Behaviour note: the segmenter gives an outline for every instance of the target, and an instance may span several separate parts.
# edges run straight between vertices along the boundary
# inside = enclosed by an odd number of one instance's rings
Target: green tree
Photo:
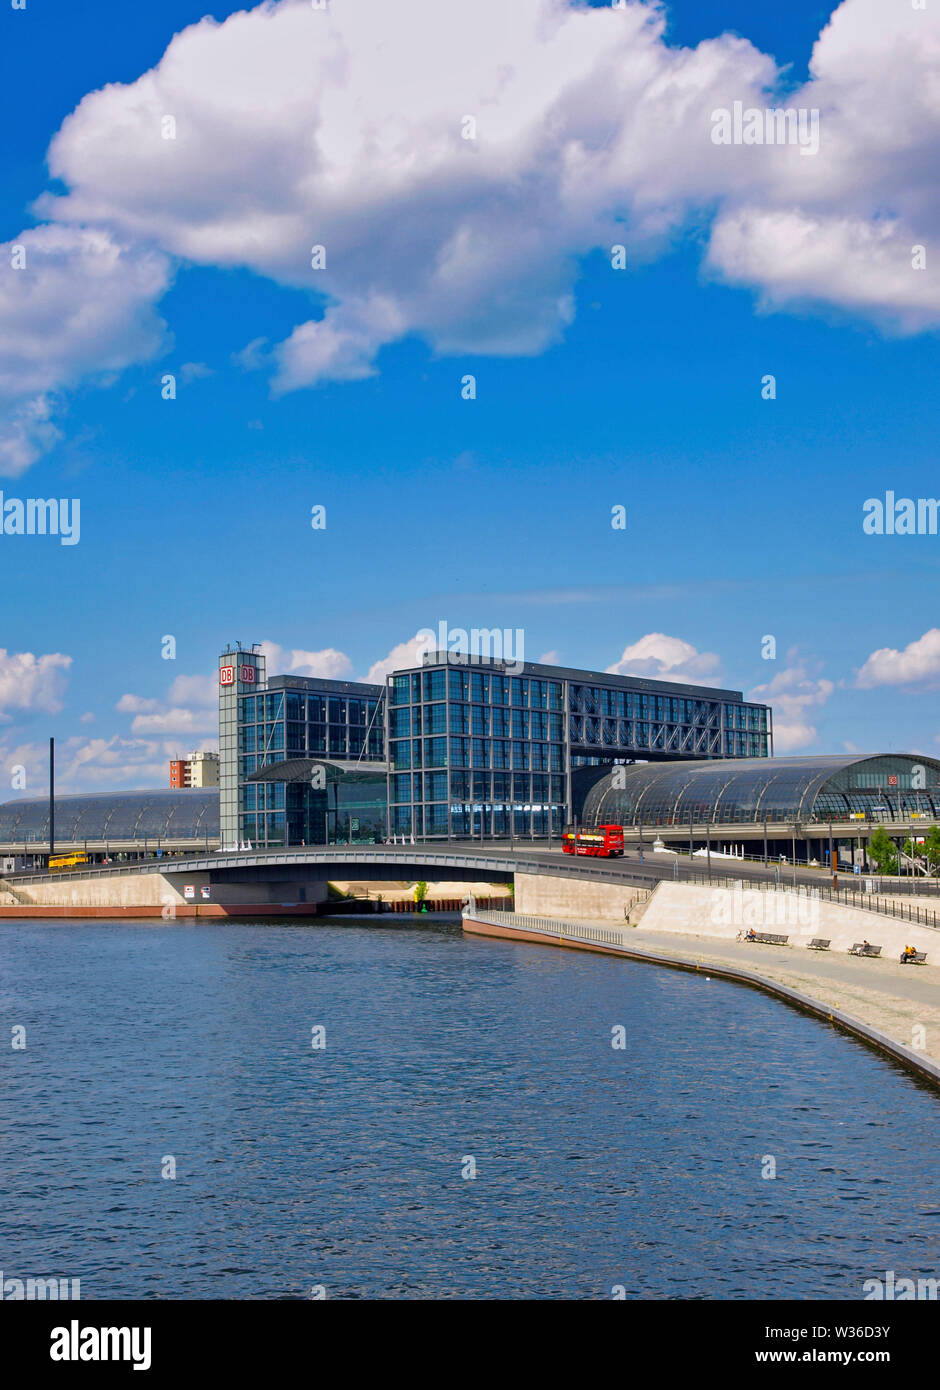
[[[921,853],[928,859],[932,870],[935,872],[940,860],[940,827],[933,825],[925,833],[925,844],[919,848]]]
[[[423,902],[427,895],[428,889],[428,885],[426,881],[417,881],[414,886],[414,901],[419,904]]]
[[[873,832],[868,843],[868,856],[875,864],[879,873],[892,873],[897,871],[897,853],[894,845],[883,826],[878,826]]]

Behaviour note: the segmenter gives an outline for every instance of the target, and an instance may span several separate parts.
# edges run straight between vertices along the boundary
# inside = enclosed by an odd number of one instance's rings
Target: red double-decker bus
[[[606,824],[587,829],[566,829],[562,836],[562,851],[569,854],[581,854],[608,857],[622,856],[624,852],[624,831],[621,825]]]

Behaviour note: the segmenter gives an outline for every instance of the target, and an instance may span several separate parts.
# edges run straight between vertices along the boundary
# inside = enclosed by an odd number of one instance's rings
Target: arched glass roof
[[[673,825],[825,820],[841,816],[907,817],[913,811],[934,819],[940,817],[940,761],[919,755],[883,754],[867,756],[837,755],[643,764],[619,767],[595,784],[585,798],[583,817],[584,824]]]
[[[55,797],[55,835],[58,843],[144,839],[195,840],[217,837],[219,833],[219,788],[202,789],[168,789],[65,795]],[[49,805],[47,797],[15,800],[0,804],[0,843],[48,842]]]

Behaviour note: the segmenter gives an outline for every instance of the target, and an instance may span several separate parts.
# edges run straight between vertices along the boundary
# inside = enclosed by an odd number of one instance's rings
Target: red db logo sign
[[[242,665],[240,669],[240,678],[243,683],[251,683],[255,681],[255,674],[256,668],[249,665]]]
[[[230,665],[221,667],[219,675],[220,681],[220,685],[230,685],[234,683],[234,667]]]
[[[888,775],[887,781],[889,786],[898,786],[898,777],[896,774]]]

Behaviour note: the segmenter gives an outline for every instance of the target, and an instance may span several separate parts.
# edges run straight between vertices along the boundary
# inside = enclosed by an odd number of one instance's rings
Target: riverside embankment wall
[[[690,884],[668,880],[661,882],[648,898],[644,889],[574,877],[519,874],[515,875],[515,910],[521,914],[613,925],[642,925],[645,930],[734,940],[739,931],[753,930],[789,936],[791,945],[807,947],[813,938],[829,938],[831,950],[847,950],[864,939],[881,946],[884,957],[898,956],[906,944],[928,953],[928,963],[940,965],[940,931],[877,912],[845,905],[821,897],[784,888],[749,889]]]
[[[327,896],[327,882],[305,881],[301,884],[261,881],[252,882],[212,881],[206,872],[170,877],[153,872],[103,875],[80,879],[46,879],[32,883],[25,879],[0,884],[6,891],[0,911],[0,916],[14,917],[20,909],[26,909],[28,915],[37,915],[32,909],[51,908],[70,915],[111,916],[195,915],[204,916],[223,916],[239,908],[295,909],[312,913]],[[195,897],[187,900],[182,890],[187,883],[194,887]],[[208,884],[210,899],[202,899],[201,889]]]
[[[514,877],[515,886],[514,903],[516,912],[534,916],[549,916],[587,921],[624,923],[627,913],[637,909],[641,901],[646,899],[646,891],[629,885],[594,881],[573,877],[516,873]]]
[[[789,945],[807,947],[813,938],[829,938],[831,951],[847,950],[864,939],[882,947],[883,957],[899,956],[906,944],[928,953],[928,963],[940,966],[940,931],[879,913],[784,889],[753,890],[667,882],[660,883],[643,909],[642,924],[644,931],[706,936],[733,941],[740,930],[789,935]]]

